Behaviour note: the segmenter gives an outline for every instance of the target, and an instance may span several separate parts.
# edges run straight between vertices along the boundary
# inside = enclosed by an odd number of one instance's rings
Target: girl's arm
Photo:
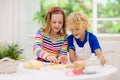
[[[62,46],[61,47],[59,54],[62,55],[67,55],[68,49],[68,42],[66,38],[65,41],[64,41]]]
[[[61,63],[67,63],[68,61],[68,55],[67,57],[68,49],[68,42],[66,38],[65,41],[64,41],[62,46],[61,47],[59,54],[59,57],[58,58]]]
[[[35,38],[33,45],[33,53],[38,57],[43,59],[47,58],[45,57],[48,56],[48,53],[44,53],[46,52],[42,50],[41,45],[42,47],[43,37],[40,30],[36,33]]]

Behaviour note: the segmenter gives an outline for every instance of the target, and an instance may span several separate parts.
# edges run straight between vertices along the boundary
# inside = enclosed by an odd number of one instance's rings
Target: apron
[[[76,57],[79,58],[77,57],[82,57],[86,59],[88,59],[91,54],[91,49],[89,43],[89,32],[87,36],[87,41],[84,45],[84,47],[79,47],[75,39],[76,38],[73,38],[73,42],[75,49]]]

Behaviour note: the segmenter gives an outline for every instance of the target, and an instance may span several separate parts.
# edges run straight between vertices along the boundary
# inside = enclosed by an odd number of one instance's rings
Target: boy
[[[102,53],[102,51],[96,36],[93,34],[87,31],[88,28],[90,27],[88,19],[86,15],[82,13],[78,12],[75,12],[71,13],[68,17],[67,21],[67,25],[69,28],[72,34],[68,36],[68,45],[69,53],[70,61],[72,62],[82,60],[84,60],[88,58],[90,54],[94,53],[97,57],[98,56],[99,61],[100,59],[101,64],[105,64],[106,62],[106,61]]]

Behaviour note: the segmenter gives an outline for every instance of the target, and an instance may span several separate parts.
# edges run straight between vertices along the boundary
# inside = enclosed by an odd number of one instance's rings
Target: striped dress
[[[54,43],[53,43],[48,35],[43,34],[43,31],[39,30],[38,30],[35,36],[35,40],[33,44],[33,52],[36,56],[38,60],[46,62],[50,62],[46,60],[46,55],[49,55],[47,54],[52,55],[56,57],[57,57],[61,55],[67,55],[68,49],[67,51],[68,45],[67,36],[63,36],[59,37],[59,39]]]

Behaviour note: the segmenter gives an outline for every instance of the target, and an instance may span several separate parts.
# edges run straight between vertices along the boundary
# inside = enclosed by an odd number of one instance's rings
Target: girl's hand
[[[105,58],[103,57],[105,56],[99,56],[98,58],[100,61],[103,66],[106,62]]]
[[[54,56],[49,55],[49,56],[46,57],[47,60],[53,63],[58,64],[59,63],[58,59]]]
[[[64,64],[68,62],[68,56],[66,55],[60,55],[58,58],[59,62],[60,62]]]

